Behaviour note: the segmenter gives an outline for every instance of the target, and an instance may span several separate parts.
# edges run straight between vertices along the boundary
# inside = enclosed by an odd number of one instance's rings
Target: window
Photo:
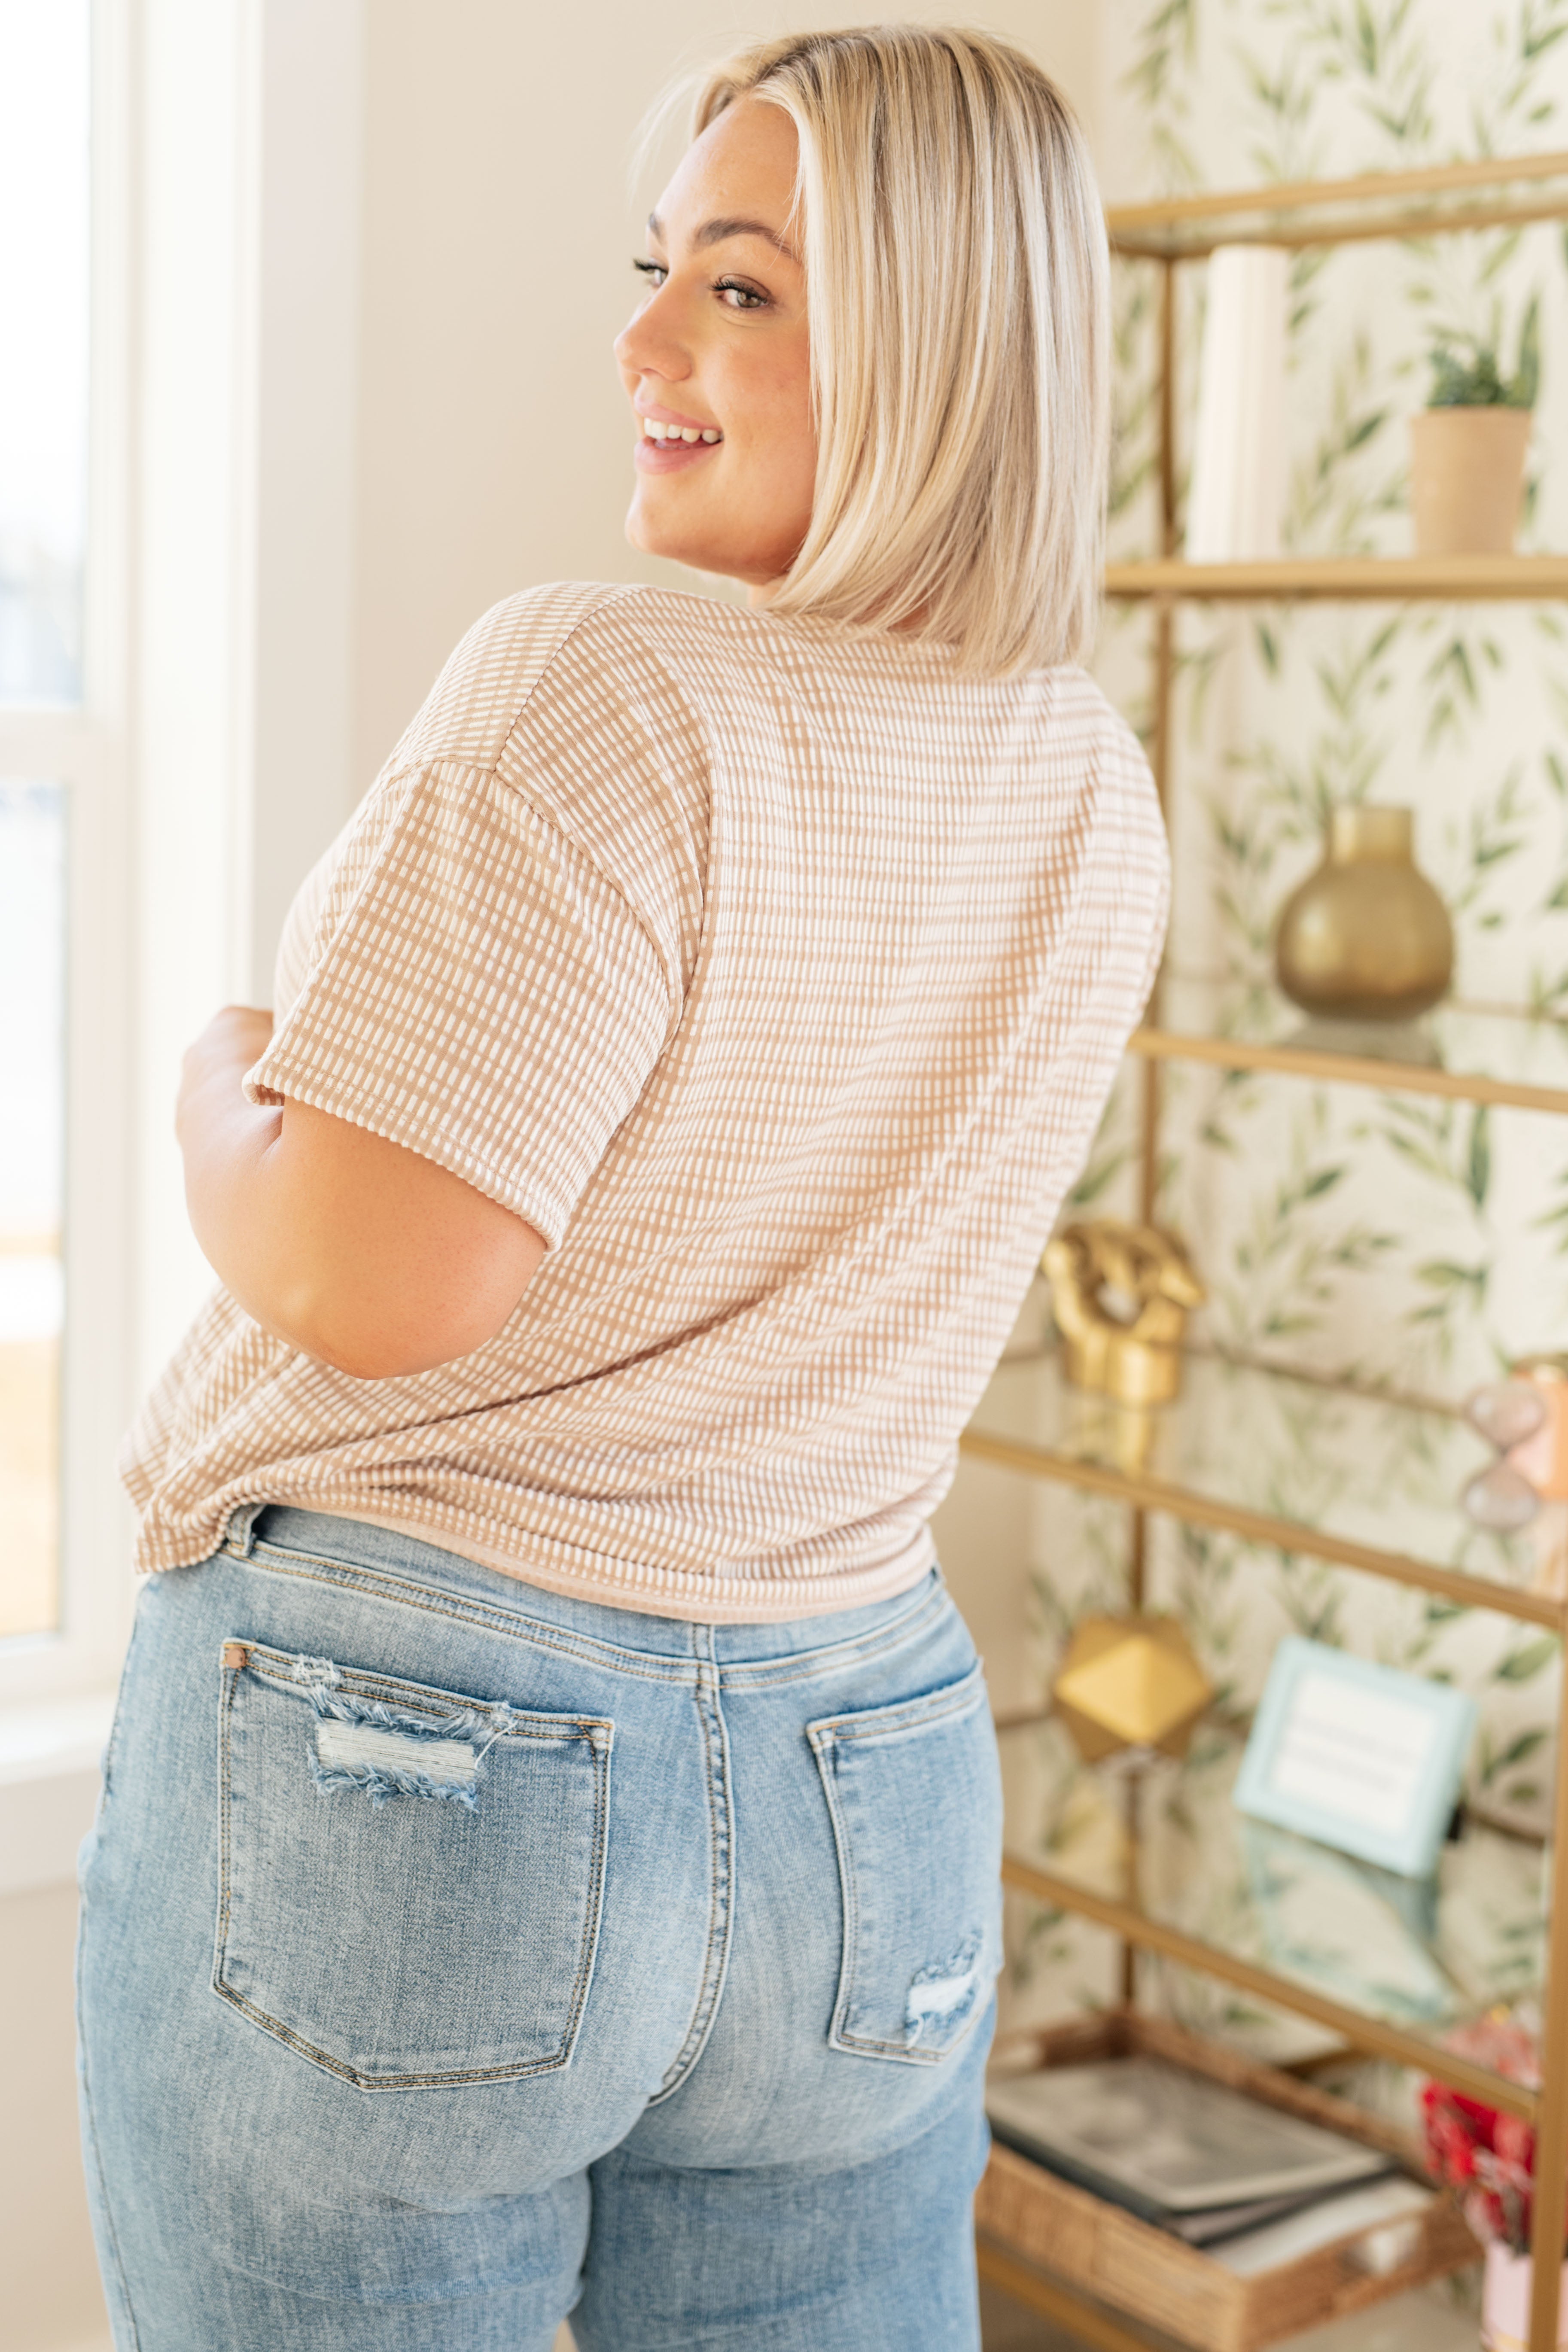
[[[81,699],[83,583],[87,500],[89,314],[90,67],[88,0],[0,0],[0,313],[12,362],[0,373],[0,699],[10,705],[71,706]]]
[[[121,1068],[130,989],[122,593],[114,573],[125,411],[123,356],[115,326],[124,268],[117,245],[126,208],[115,180],[121,74],[114,70],[121,22],[112,0],[0,0],[0,1033],[6,1042],[0,1102],[0,1697],[83,1689],[111,1675],[124,1624],[125,1554],[113,1486],[114,1431],[123,1416],[128,1259],[124,1238],[130,1151]]]
[[[5,1125],[0,1139],[0,1526],[5,1531],[0,1595],[0,1639],[50,1631],[58,1622],[60,1345],[63,1331],[62,1193],[66,794],[58,784],[0,781],[0,1005],[9,1039]]]
[[[0,1699],[17,1741],[51,1738],[47,1718],[91,1709],[115,1678],[130,1617],[132,1516],[114,1471],[122,1429],[213,1283],[188,1229],[170,1116],[183,1049],[225,999],[262,997],[282,905],[348,813],[363,12],[343,0],[255,11],[242,0],[0,0]]]
[[[89,403],[90,121],[89,36],[86,0],[0,0],[0,314],[16,363],[0,372],[0,701],[8,707],[69,708],[81,703]],[[47,1633],[59,1622],[60,1366],[64,1301],[62,1221],[67,793],[62,782],[0,778],[0,1020],[9,1038],[6,1122],[0,1144],[0,1525],[5,1528],[0,1636]]]

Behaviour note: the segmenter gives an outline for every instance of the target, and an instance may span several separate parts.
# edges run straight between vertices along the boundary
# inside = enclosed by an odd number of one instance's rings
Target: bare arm
[[[421,1371],[468,1353],[501,1329],[546,1251],[543,1239],[519,1217],[430,1160],[333,1116],[290,1101],[277,1107],[251,1105],[241,1092],[241,1079],[271,1037],[270,1014],[232,1005],[216,1016],[186,1055],[176,1117],[190,1216],[199,1244],[219,1277],[253,1318],[288,1344],[358,1379],[386,1379]]]

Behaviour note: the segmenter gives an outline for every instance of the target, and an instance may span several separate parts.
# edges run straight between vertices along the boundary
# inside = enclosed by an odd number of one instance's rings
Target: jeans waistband
[[[230,1519],[223,1548],[233,1558],[301,1557],[463,1595],[494,1612],[644,1658],[688,1662],[709,1660],[721,1668],[760,1666],[820,1653],[824,1668],[847,1650],[896,1640],[950,1605],[940,1570],[933,1568],[904,1592],[868,1605],[779,1622],[707,1624],[636,1612],[555,1592],[397,1531],[344,1517],[278,1505],[243,1507]]]

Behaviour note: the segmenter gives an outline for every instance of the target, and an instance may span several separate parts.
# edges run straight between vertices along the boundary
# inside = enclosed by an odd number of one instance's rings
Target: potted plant
[[[1525,458],[1539,381],[1539,302],[1532,297],[1521,323],[1517,366],[1506,378],[1500,359],[1500,326],[1495,320],[1489,337],[1450,331],[1437,336],[1431,353],[1432,386],[1427,409],[1412,419],[1412,506],[1417,554],[1438,555],[1511,552],[1521,499]]]
[[[1421,2094],[1426,2154],[1432,2175],[1456,2191],[1468,2223],[1485,2249],[1481,2341],[1486,2352],[1527,2352],[1532,2283],[1531,2238],[1535,2136],[1531,2125],[1429,2080]],[[1539,2088],[1540,2074],[1536,2033],[1522,2018],[1500,2010],[1446,2036],[1447,2046],[1510,2079]],[[1568,2269],[1565,2263],[1558,2325],[1558,2344],[1568,2344]]]

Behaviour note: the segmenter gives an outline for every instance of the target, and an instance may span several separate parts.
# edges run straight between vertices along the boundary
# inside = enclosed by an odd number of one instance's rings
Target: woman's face
[[[744,99],[731,105],[689,150],[649,222],[645,299],[615,347],[635,415],[637,484],[626,527],[632,544],[647,551],[747,583],[757,604],[799,551],[811,514],[816,454],[811,411],[805,287],[792,208],[797,152],[795,127],[781,108]]]

